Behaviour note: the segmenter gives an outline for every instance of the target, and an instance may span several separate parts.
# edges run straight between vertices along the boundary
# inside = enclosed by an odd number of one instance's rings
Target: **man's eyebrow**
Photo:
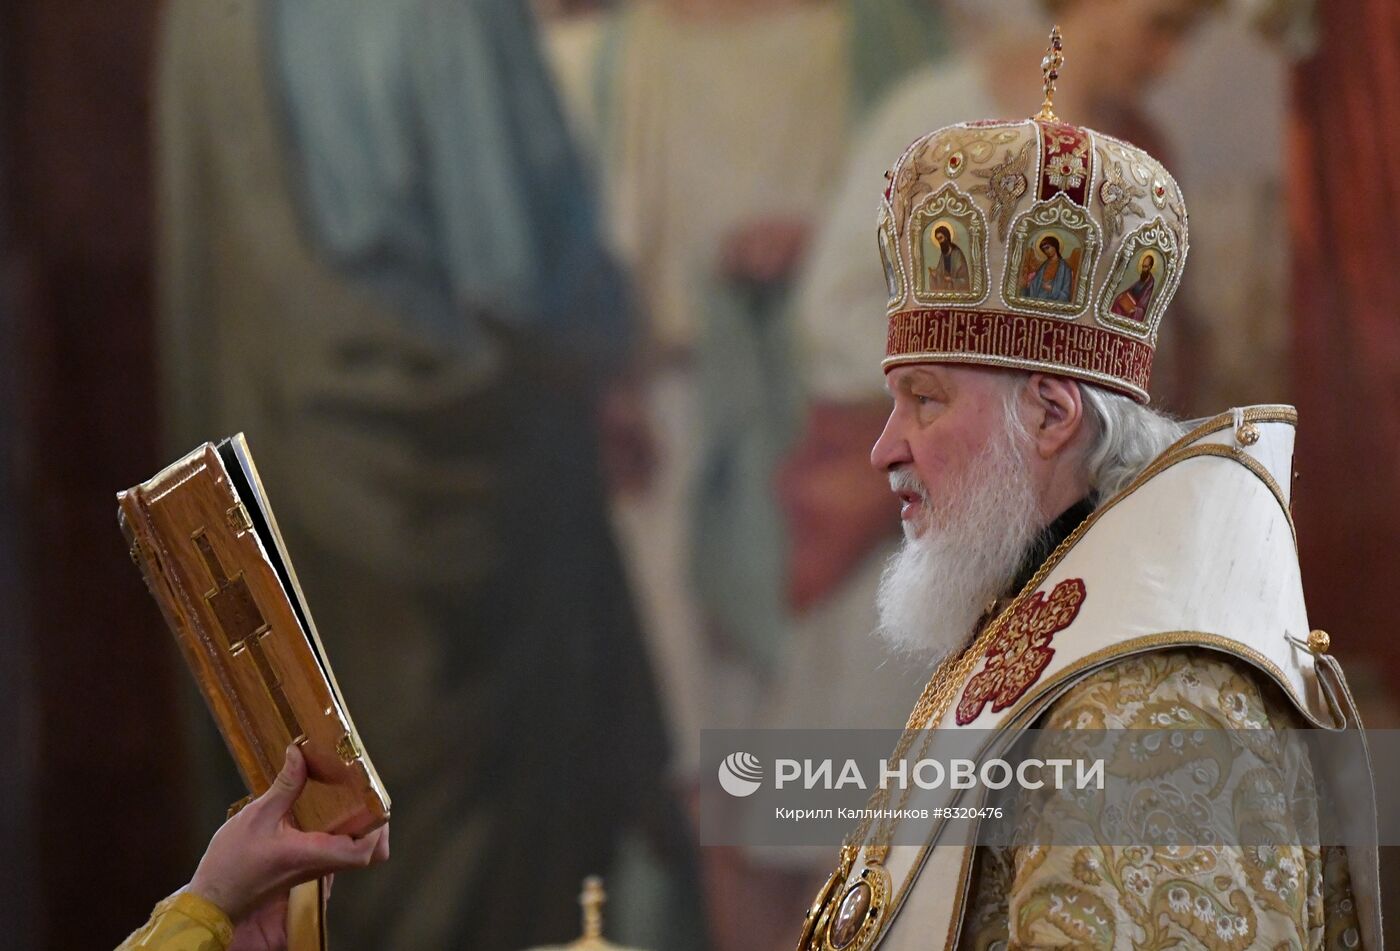
[[[933,374],[921,367],[915,367],[901,377],[895,386],[902,392],[911,392],[922,381],[928,385],[941,388],[942,384]],[[893,395],[888,375],[886,381],[886,390]]]

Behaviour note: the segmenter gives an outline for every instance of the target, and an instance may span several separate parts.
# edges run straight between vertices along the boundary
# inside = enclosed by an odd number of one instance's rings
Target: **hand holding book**
[[[119,519],[135,561],[175,638],[249,790],[248,803],[216,835],[190,887],[234,918],[251,913],[233,948],[275,947],[284,937],[291,948],[326,948],[322,912],[325,891],[314,882],[294,889],[289,900],[270,910],[265,897],[334,869],[366,864],[387,858],[390,799],[360,741],[318,635],[245,440],[239,435],[216,446],[207,443],[147,481],[118,494]],[[275,932],[276,942],[257,940]]]
[[[266,792],[229,819],[214,836],[187,888],[218,906],[238,927],[271,901],[284,897],[291,887],[342,871],[365,867],[387,860],[390,851],[387,824],[361,837],[300,831],[291,820],[291,807],[307,783],[306,763],[296,746],[288,746],[284,767]]]
[[[296,743],[306,760],[309,779],[292,812],[302,830],[363,835],[388,821],[390,800],[357,735],[296,578],[245,440],[239,435],[217,446],[208,443],[142,484],[119,494],[119,519],[150,590],[161,609],[252,796],[261,795],[277,776],[287,744]]]

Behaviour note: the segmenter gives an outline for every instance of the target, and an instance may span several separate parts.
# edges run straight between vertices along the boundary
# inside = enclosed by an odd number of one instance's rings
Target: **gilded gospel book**
[[[207,443],[145,482],[118,494],[119,519],[135,561],[178,644],[252,796],[260,795],[279,773],[287,745],[295,741],[305,754],[310,778],[292,813],[303,830],[362,835],[389,820],[390,799],[360,741],[339,690],[245,440],[241,434],[217,444]]]

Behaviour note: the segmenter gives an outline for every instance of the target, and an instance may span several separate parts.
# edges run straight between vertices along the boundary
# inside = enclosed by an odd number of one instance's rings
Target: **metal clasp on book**
[[[336,751],[344,764],[349,765],[355,762],[361,755],[358,745],[352,735],[346,732],[336,744]]]
[[[253,527],[249,513],[244,504],[240,501],[226,511],[226,517],[228,525],[234,532],[239,533],[250,531]]]

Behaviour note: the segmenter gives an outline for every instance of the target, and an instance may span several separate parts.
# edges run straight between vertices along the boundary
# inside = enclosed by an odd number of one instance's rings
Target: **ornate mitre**
[[[1093,130],[1063,122],[1053,112],[1053,92],[1062,60],[1057,29],[1044,63],[1046,100],[1039,114],[1023,121],[984,120],[946,127],[918,139],[893,166],[881,210],[878,235],[889,292],[886,370],[903,363],[958,362],[1048,371],[1096,383],[1145,402],[1159,324],[1184,268],[1188,242],[1186,208],[1177,183],[1161,164],[1140,148]]]

